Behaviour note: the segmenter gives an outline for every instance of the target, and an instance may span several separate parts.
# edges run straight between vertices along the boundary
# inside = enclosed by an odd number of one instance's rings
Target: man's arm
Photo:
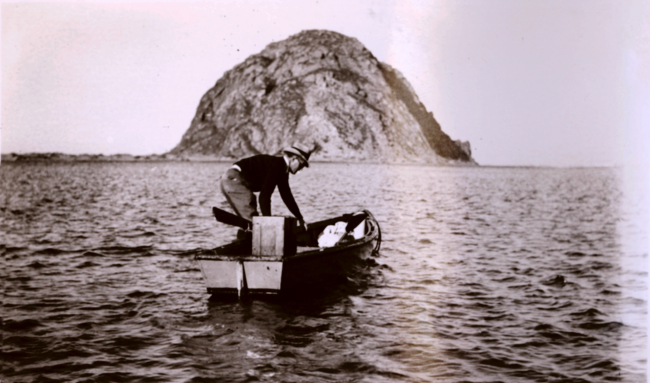
[[[276,183],[272,174],[267,174],[263,182],[262,187],[260,191],[259,197],[259,201],[260,209],[262,216],[271,216],[271,197],[275,189]]]
[[[285,204],[292,214],[302,223],[305,222],[301,214],[298,206],[294,198],[288,182],[288,176],[281,180],[278,184],[278,188],[282,199]]]

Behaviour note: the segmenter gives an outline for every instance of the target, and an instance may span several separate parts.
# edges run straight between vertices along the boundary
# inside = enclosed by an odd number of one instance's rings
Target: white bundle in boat
[[[346,230],[347,222],[338,222],[334,225],[330,225],[325,228],[323,232],[319,237],[318,242],[319,247],[323,248],[326,247],[331,247],[335,245],[340,241],[342,237],[346,235]]]

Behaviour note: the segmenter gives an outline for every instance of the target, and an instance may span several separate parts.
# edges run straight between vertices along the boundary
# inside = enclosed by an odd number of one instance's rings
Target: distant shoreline
[[[187,156],[182,156],[171,154],[134,155],[128,154],[114,154],[110,155],[98,154],[82,154],[76,155],[57,152],[48,152],[44,153],[27,153],[23,154],[11,153],[1,155],[1,163],[41,163],[45,162],[60,163],[79,163],[102,162],[202,162],[231,163],[237,161],[237,159],[231,158],[221,158],[203,155]],[[477,164],[451,160],[444,164],[438,164],[411,162],[385,163],[374,161],[366,161],[352,158],[348,160],[321,160],[309,161],[315,163],[349,164],[358,163],[384,165],[411,165],[434,166],[472,167],[481,166]]]
[[[115,154],[111,155],[97,154],[82,154],[76,155],[57,152],[47,152],[45,153],[32,153],[18,154],[16,153],[2,154],[1,157],[2,162],[175,162],[192,161],[192,159],[169,154],[134,155],[128,154]],[[211,161],[220,162],[219,160],[213,158]],[[205,160],[211,160],[207,156]]]

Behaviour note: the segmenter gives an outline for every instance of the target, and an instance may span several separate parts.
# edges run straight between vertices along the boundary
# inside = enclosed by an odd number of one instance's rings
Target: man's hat
[[[290,147],[284,149],[283,152],[291,154],[296,156],[300,158],[304,162],[306,167],[310,166],[309,165],[308,161],[311,155],[315,148],[311,149],[307,148],[305,145],[297,143]]]

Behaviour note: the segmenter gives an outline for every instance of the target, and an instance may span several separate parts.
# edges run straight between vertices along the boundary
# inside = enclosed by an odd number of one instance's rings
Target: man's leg
[[[257,208],[257,201],[255,196],[251,190],[250,190],[246,181],[242,179],[241,175],[236,169],[229,169],[221,179],[221,190],[224,195],[236,214],[243,218],[252,222],[252,217],[258,215]]]

